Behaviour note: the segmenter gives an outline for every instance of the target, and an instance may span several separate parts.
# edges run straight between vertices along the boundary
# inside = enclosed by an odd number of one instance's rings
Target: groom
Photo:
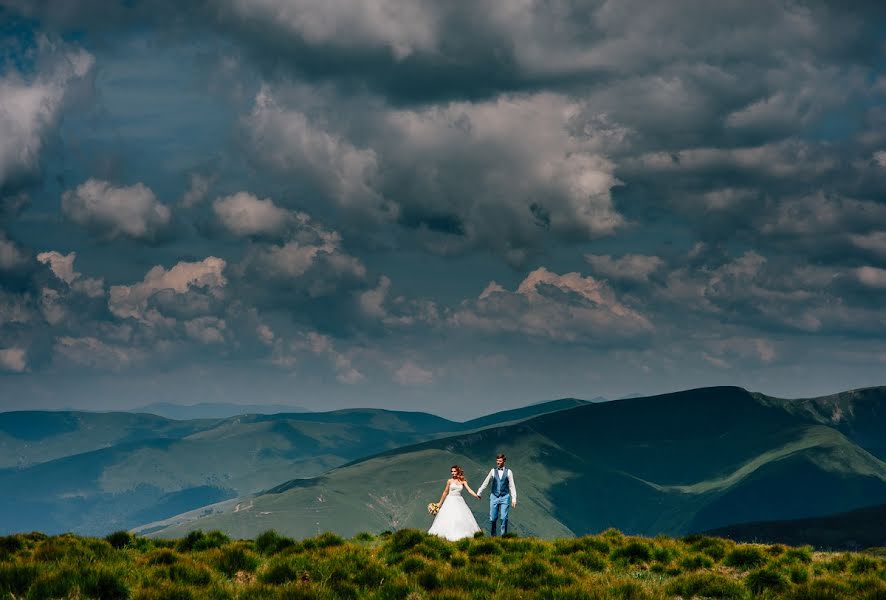
[[[492,536],[496,536],[496,523],[500,513],[501,519],[501,535],[507,534],[509,507],[516,507],[517,501],[516,490],[512,471],[505,467],[506,458],[504,454],[498,454],[496,458],[496,467],[491,469],[483,483],[477,491],[477,498],[481,497],[483,492],[488,485],[492,483],[490,494],[490,531]]]

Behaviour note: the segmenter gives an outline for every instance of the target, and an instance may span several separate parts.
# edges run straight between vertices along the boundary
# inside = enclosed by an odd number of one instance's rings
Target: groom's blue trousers
[[[490,494],[490,529],[493,536],[495,535],[496,522],[499,517],[501,518],[501,535],[507,534],[508,521],[508,517],[511,499],[510,494],[497,497]]]

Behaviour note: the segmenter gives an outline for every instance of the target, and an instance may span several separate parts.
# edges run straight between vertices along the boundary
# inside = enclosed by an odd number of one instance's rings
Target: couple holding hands
[[[496,536],[496,523],[501,517],[501,535],[507,534],[509,509],[516,506],[517,501],[516,490],[512,471],[505,467],[506,458],[504,454],[498,454],[496,458],[496,467],[492,468],[481,486],[476,493],[469,487],[461,467],[454,465],[451,469],[451,478],[447,481],[441,497],[435,519],[428,533],[453,541],[472,536],[477,532],[481,531],[470,509],[462,496],[463,489],[479,500],[485,489],[490,486],[490,534]]]

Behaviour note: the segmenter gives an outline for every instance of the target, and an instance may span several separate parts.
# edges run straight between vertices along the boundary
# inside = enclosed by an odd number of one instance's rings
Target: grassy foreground
[[[452,543],[408,529],[379,535],[361,534],[348,541],[329,533],[297,542],[269,531],[252,540],[233,541],[218,532],[195,532],[179,540],[153,540],[119,532],[102,539],[65,535],[52,537],[37,533],[0,537],[0,598],[77,598],[165,600],[210,599],[300,599],[304,598],[451,599],[481,598],[608,599],[707,598],[886,599],[886,551],[824,553],[779,545],[738,544],[719,538],[692,536],[683,539],[630,537],[612,529],[596,536],[546,542],[530,538],[475,538]]]

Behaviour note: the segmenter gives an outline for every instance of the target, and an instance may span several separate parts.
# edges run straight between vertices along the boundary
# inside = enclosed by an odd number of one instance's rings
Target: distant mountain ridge
[[[428,527],[424,505],[438,496],[450,464],[461,464],[472,482],[483,477],[497,451],[505,451],[515,472],[521,501],[514,514],[514,529],[519,533],[551,537],[598,532],[612,526],[636,534],[683,534],[745,521],[813,517],[886,501],[886,465],[881,459],[878,433],[886,432],[882,417],[886,403],[886,388],[872,388],[819,399],[791,400],[774,398],[733,387],[717,387],[595,404],[584,404],[506,425],[426,441],[357,461],[314,478],[281,483],[265,493],[207,507],[138,529],[142,532],[173,538],[193,529],[220,529],[234,536],[251,537],[269,528],[300,538],[327,529],[343,535],[405,527]],[[471,503],[479,522],[484,519],[485,503]],[[839,420],[822,408],[836,405],[842,412]]]
[[[149,414],[27,411],[0,414],[0,455],[6,460],[0,472],[0,533],[30,530],[97,534],[163,518],[204,505],[266,489],[288,479],[315,476],[340,465],[390,449],[477,427],[475,422],[459,423],[426,413],[372,409],[347,409],[325,412],[238,415],[230,418],[176,421]],[[484,423],[508,422],[574,405],[577,400],[551,402],[486,417]]]
[[[240,404],[216,402],[205,402],[193,404],[179,404],[167,402],[157,402],[127,411],[153,414],[167,418],[181,420],[216,418],[226,418],[246,414],[270,414],[311,412],[305,408],[297,406],[278,404]]]

